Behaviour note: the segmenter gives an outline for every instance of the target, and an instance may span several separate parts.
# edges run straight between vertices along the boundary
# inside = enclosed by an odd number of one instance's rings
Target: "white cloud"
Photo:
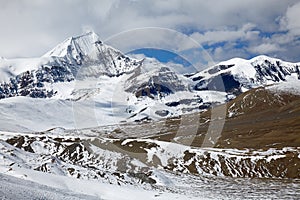
[[[241,1],[231,0],[188,0],[157,0],[149,1],[143,0],[139,1],[127,0],[55,0],[49,1],[29,0],[0,0],[1,7],[0,12],[0,56],[9,57],[40,56],[66,38],[78,34],[88,29],[94,29],[103,40],[120,32],[143,27],[158,27],[169,28],[193,35],[197,41],[211,43],[226,41],[233,44],[238,40],[242,40],[248,43],[250,47],[257,46],[262,43],[279,45],[279,40],[285,49],[290,43],[291,35],[299,34],[299,20],[296,13],[299,8],[299,0],[245,0]],[[143,37],[136,37],[135,39],[149,44],[152,42],[167,48],[166,41],[160,40],[161,36],[148,34]],[[216,51],[212,48],[211,53],[225,58],[244,54],[240,54],[233,45],[224,47],[228,54]],[[281,28],[288,31],[290,36],[283,34],[277,35],[278,41],[268,38],[263,38],[259,33],[264,32],[276,32]],[[176,44],[185,50],[191,45],[187,42]],[[168,39],[175,43],[176,37]],[[276,23],[276,19],[281,19],[281,24]],[[288,58],[288,54],[283,55]]]
[[[221,47],[213,48],[208,49],[209,54],[211,55],[215,63],[216,63],[233,58],[234,57],[248,58],[249,56],[246,49],[242,48],[243,49],[237,48],[235,48],[235,43],[226,43],[225,45]]]
[[[300,7],[300,2],[296,4],[295,4],[287,9],[286,14],[281,20],[281,25],[284,30],[288,30],[291,35],[300,35],[300,19],[299,15]]]
[[[264,43],[257,46],[254,46],[250,48],[249,49],[250,52],[260,54],[268,54],[270,53],[282,51],[284,49],[282,49],[276,44],[266,43]]]
[[[256,25],[248,23],[244,25],[239,29],[237,30],[229,30],[223,29],[225,30],[220,30],[208,31],[202,34],[198,32],[193,33],[191,36],[193,38],[201,44],[207,43],[210,44],[221,42],[229,42],[239,40],[239,39],[244,40],[251,40],[258,36],[259,32],[260,31],[251,30],[256,27],[254,26]]]
[[[300,17],[299,19],[300,2],[295,3],[287,7],[285,12],[281,16],[277,18],[280,23],[279,32],[273,34],[269,37],[265,37],[261,39],[261,40],[264,45],[266,49],[264,50],[261,46],[260,48],[256,47],[255,49],[255,44],[252,45],[252,50],[259,52],[274,52],[269,54],[272,56],[276,56],[282,59],[298,62],[300,61],[299,55],[300,49],[300,42],[299,38],[300,34]]]

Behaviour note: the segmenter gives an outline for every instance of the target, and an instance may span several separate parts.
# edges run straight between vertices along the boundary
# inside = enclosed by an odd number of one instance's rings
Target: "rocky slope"
[[[300,143],[300,134],[299,136],[300,126],[299,121],[300,112],[299,108],[300,104],[300,96],[287,91],[281,92],[274,92],[272,87],[252,89],[240,95],[235,99],[225,104],[216,106],[204,112],[184,115],[178,118],[170,119],[164,122],[163,125],[156,125],[159,127],[164,126],[164,129],[156,130],[157,136],[151,137],[161,140],[169,142],[173,141],[197,147],[210,146],[220,148],[236,148],[241,149],[245,148],[260,149],[264,149],[275,148],[280,149],[286,147],[299,147]],[[216,134],[214,140],[208,141],[210,145],[204,144],[205,138],[214,136],[209,130],[219,130]],[[220,124],[220,129],[217,128]]]
[[[156,139],[141,139],[137,138],[127,139],[117,139],[100,137],[82,136],[78,137],[61,135],[53,135],[46,133],[47,134],[21,135],[10,136],[7,134],[2,134],[1,138],[6,137],[5,141],[1,141],[1,149],[2,166],[8,170],[16,170],[20,167],[65,176],[70,176],[81,179],[94,179],[102,182],[125,185],[130,184],[137,185],[141,184],[153,186],[170,182],[167,178],[161,175],[162,171],[207,176],[218,176],[262,178],[292,178],[299,179],[300,152],[298,147],[273,148],[266,150],[242,149],[244,150],[215,148],[203,148],[191,147],[171,142],[160,141]]]

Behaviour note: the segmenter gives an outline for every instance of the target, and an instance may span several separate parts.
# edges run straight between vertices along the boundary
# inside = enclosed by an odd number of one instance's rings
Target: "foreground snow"
[[[53,187],[22,179],[0,173],[0,195],[2,200],[21,199],[44,199],[55,200],[59,199],[70,200],[75,200],[88,199],[92,200],[101,199],[94,196],[81,194],[75,191],[71,191],[67,189],[61,189]]]
[[[9,175],[0,174],[0,194],[5,199],[36,199],[34,198],[43,199],[84,199],[127,200],[138,200],[142,199],[146,200],[173,199],[180,199],[184,200],[189,199],[193,200],[208,199],[200,196],[195,197],[190,195],[172,194],[173,193],[152,190],[148,190],[127,186],[110,185],[90,180],[81,180],[68,177],[47,174],[31,170],[21,169],[12,173],[8,173]],[[16,177],[22,177],[20,178],[14,178]]]
[[[62,199],[66,200],[70,199],[83,199],[92,200],[96,199],[115,200],[159,200],[182,199],[184,200],[220,199],[298,199],[300,192],[300,183],[287,181],[282,182],[269,180],[241,179],[222,179],[214,178],[186,177],[179,175],[173,178],[179,180],[177,187],[182,187],[181,193],[170,187],[168,191],[160,188],[148,190],[131,186],[121,186],[105,184],[92,180],[81,180],[68,177],[49,174],[26,169],[19,168],[17,171],[11,172],[0,173],[0,195],[2,199]],[[0,167],[0,171],[4,170]]]

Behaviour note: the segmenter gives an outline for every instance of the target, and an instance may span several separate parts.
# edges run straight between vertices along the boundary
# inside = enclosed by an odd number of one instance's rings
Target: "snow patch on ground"
[[[296,95],[300,95],[300,82],[296,76],[292,76],[287,79],[287,82],[283,82],[279,84],[277,84],[267,87],[267,89],[276,93],[280,92],[289,93]]]

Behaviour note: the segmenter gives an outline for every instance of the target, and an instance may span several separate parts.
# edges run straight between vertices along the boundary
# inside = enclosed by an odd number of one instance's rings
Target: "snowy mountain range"
[[[211,106],[229,101],[238,95],[252,88],[285,82],[290,82],[300,79],[299,63],[291,63],[265,56],[260,56],[247,60],[237,58],[222,62],[201,72],[196,72],[192,75],[179,74],[169,66],[152,58],[146,58],[139,60],[128,57],[121,52],[103,43],[93,31],[80,36],[68,38],[40,58],[14,59],[9,60],[2,58],[0,62],[0,100],[2,113],[11,113],[11,116],[2,116],[0,122],[6,124],[1,127],[5,130],[10,129],[24,131],[30,130],[39,131],[57,127],[72,128],[81,128],[118,123],[128,121],[136,121],[178,116],[185,113],[195,112],[207,109]],[[14,121],[9,120],[11,124],[7,124],[7,117],[12,118],[18,116]],[[47,113],[44,118],[36,113]],[[58,116],[56,110],[61,110],[63,114]],[[73,114],[77,115],[81,119],[74,119]],[[32,122],[41,125],[32,127]],[[29,123],[24,120],[30,118]]]

